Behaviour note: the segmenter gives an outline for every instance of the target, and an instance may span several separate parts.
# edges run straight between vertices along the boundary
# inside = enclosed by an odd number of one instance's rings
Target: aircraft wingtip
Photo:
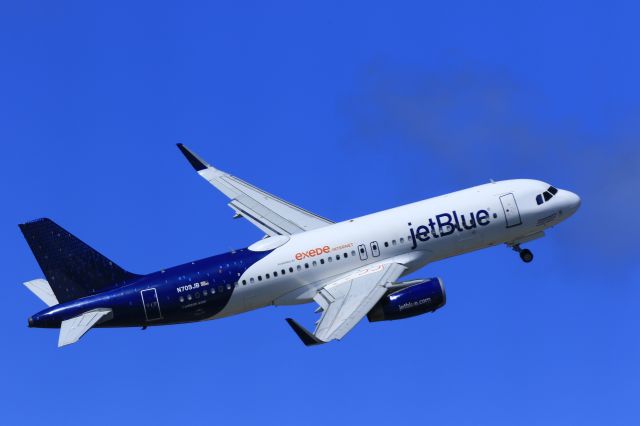
[[[293,330],[298,336],[306,346],[312,346],[320,344],[325,343],[316,337],[311,333],[291,318],[286,318],[287,323],[290,325]]]
[[[181,143],[177,143],[177,146],[179,149],[196,171],[204,170],[210,167],[207,163],[203,160]]]

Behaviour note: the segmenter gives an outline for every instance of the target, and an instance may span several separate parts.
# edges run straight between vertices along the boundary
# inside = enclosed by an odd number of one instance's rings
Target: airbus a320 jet
[[[320,316],[312,332],[288,317],[287,322],[306,346],[315,345],[342,339],[365,315],[370,322],[401,319],[435,311],[445,304],[445,289],[440,278],[400,280],[403,276],[439,260],[504,243],[516,251],[524,262],[532,262],[533,254],[523,244],[544,236],[544,232],[574,214],[581,204],[576,194],[537,180],[522,179],[493,182],[337,223],[307,211],[209,165],[182,144],[177,145],[197,173],[227,196],[236,217],[246,219],[265,233],[264,237],[248,247],[144,275],[128,272],[47,218],[19,225],[45,277],[26,282],[26,286],[50,307],[28,318],[29,327],[60,328],[58,347],[77,342],[92,327],[144,327],[217,319],[272,305],[291,305],[315,302]]]

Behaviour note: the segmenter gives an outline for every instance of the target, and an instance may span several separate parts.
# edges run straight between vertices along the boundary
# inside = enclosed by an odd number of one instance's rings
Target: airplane
[[[286,321],[305,345],[311,346],[341,339],[366,316],[370,322],[402,319],[434,311],[445,305],[447,293],[439,277],[401,281],[402,277],[439,260],[501,244],[515,250],[524,262],[531,262],[534,254],[522,245],[545,235],[545,231],[572,216],[582,203],[578,195],[538,180],[522,179],[496,181],[337,223],[294,205],[210,165],[181,143],[179,149],[198,174],[228,197],[236,218],[244,218],[265,233],[263,238],[247,247],[143,275],[127,271],[49,219],[42,218],[19,225],[45,277],[23,283],[49,307],[28,318],[29,327],[60,328],[58,347],[75,343],[93,327],[145,327],[217,319],[268,306],[294,305],[315,302],[320,316],[312,332],[289,317]]]

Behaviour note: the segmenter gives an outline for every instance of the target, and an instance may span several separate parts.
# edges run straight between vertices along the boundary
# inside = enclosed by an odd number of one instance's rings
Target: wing
[[[76,342],[95,325],[100,322],[107,321],[113,317],[112,309],[104,308],[98,308],[61,322],[60,332],[58,346],[59,347],[65,346]]]
[[[321,288],[313,299],[321,306],[322,314],[313,333],[309,332],[292,319],[288,318],[287,321],[306,346],[324,343],[344,337],[374,306],[385,294],[387,290],[387,286],[401,276],[406,267],[398,263],[382,263],[354,271],[353,273]]]
[[[229,205],[236,213],[236,217],[244,217],[270,236],[295,234],[322,227],[333,223],[333,222],[303,209],[262,190],[240,179],[211,166],[182,144],[177,144],[182,153],[201,176],[231,199]]]

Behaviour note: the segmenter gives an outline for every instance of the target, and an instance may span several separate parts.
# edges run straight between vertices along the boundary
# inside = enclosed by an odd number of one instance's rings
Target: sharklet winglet
[[[186,147],[181,143],[178,143],[177,146],[189,162],[194,168],[198,172],[206,169],[211,166],[208,164],[197,155]]]
[[[319,339],[314,335],[291,318],[286,318],[287,322],[302,341],[306,346],[313,346],[325,343],[327,343]]]

